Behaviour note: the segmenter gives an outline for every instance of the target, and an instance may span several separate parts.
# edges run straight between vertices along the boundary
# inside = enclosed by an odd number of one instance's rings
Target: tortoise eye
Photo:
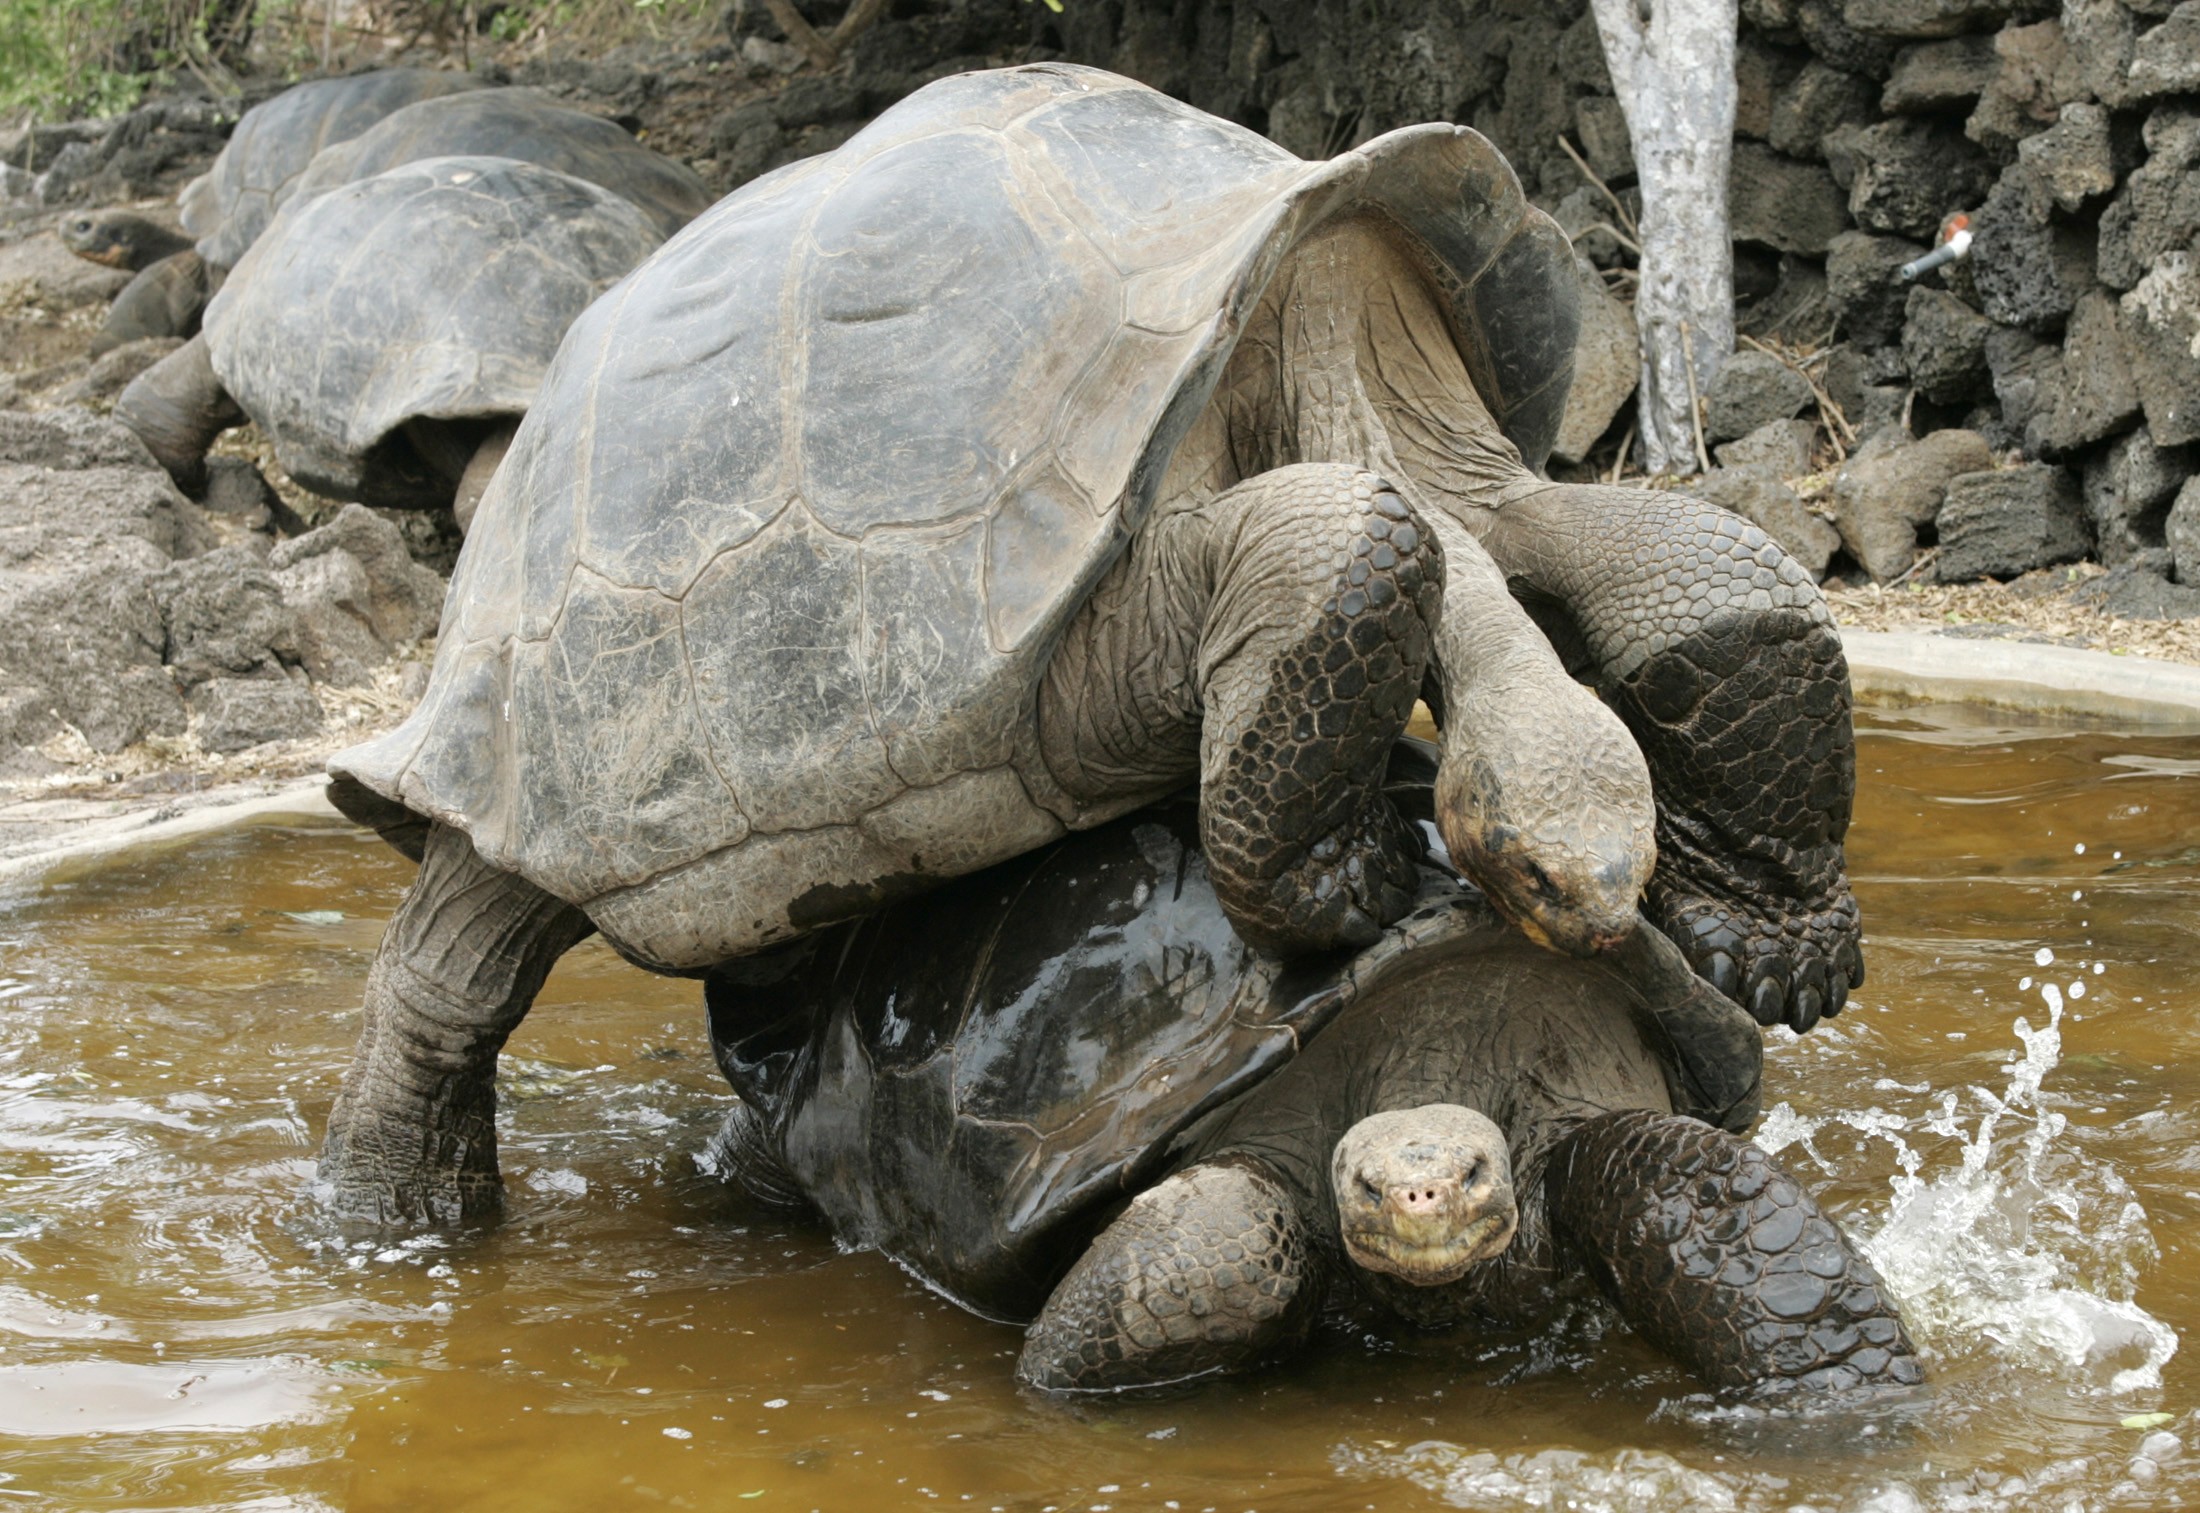
[[[1373,1181],[1362,1178],[1361,1185],[1362,1193],[1366,1200],[1371,1204],[1379,1206],[1382,1200],[1382,1191]]]

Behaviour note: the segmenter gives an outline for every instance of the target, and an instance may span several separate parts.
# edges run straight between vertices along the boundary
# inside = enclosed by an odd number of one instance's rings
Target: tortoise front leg
[[[1848,667],[1824,600],[1806,572],[1761,530],[1736,515],[1680,494],[1588,485],[1542,485],[1461,516],[1626,723],[1648,763],[1657,799],[1657,863],[1647,894],[1648,912],[1708,981],[1767,1026],[1784,1021],[1799,1031],[1840,1010],[1850,989],[1863,981],[1859,912],[1845,868],[1844,840],[1853,804],[1855,769]]]
[[[464,833],[438,824],[428,831],[419,874],[388,926],[368,976],[362,1032],[331,1115],[317,1185],[342,1217],[398,1225],[461,1221],[492,1214],[502,1201],[495,1128],[495,1072],[502,1045],[525,1014],[559,955],[593,931],[585,913],[479,858]]]
[[[219,433],[244,421],[244,414],[224,389],[213,369],[204,334],[194,337],[133,380],[118,397],[114,413],[141,441],[181,488],[194,495],[203,491],[206,480],[206,453]]]
[[[1923,1380],[1916,1354],[1875,1270],[1794,1178],[1752,1143],[1686,1117],[1633,1110],[1591,1118],[1570,1133],[1551,1154],[1544,1179],[1552,1233],[1635,1328],[1717,1388],[1908,1386]]]
[[[1368,945],[1410,906],[1424,849],[1381,790],[1388,755],[1410,716],[1431,652],[1431,628],[1441,611],[1442,565],[1435,541],[1384,479],[1348,465],[1284,466],[1150,520],[1069,628],[1050,664],[1040,703],[1045,765],[1065,790],[1104,817],[1165,794],[1197,771],[1201,782],[1201,836],[1216,891],[1233,924],[1248,943],[1280,955]]]
[[[1124,1391],[1242,1370],[1303,1341],[1319,1311],[1326,1270],[1289,1190],[1276,1175],[1248,1157],[1187,1168],[1142,1194],[1097,1238],[1057,1287],[1028,1333],[1016,1374],[1028,1385],[1050,1392]]]

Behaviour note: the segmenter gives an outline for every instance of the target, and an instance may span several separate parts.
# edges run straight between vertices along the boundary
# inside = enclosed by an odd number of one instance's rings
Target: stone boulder
[[[1971,35],[1920,43],[1901,50],[1879,103],[1887,114],[1908,115],[1966,114],[1997,78],[2001,64],[1991,35]]]
[[[117,751],[149,735],[182,733],[186,712],[164,661],[169,631],[153,584],[177,559],[206,551],[215,537],[203,513],[178,493],[132,434],[113,421],[77,409],[42,413],[0,412],[0,689],[6,690],[8,741],[18,744],[41,740],[67,723],[98,751]]]
[[[2102,106],[2085,102],[2073,102],[2064,106],[2056,124],[2018,144],[2018,159],[2046,186],[2055,204],[2065,212],[2076,212],[2089,200],[2115,189],[2116,179],[2109,114]]]
[[[2118,0],[2065,0],[2061,22],[2061,37],[2068,51],[2075,87],[2112,110],[2133,103],[2131,72],[2137,43],[2137,23],[2130,9]]]
[[[2066,42],[2060,19],[2005,28],[1993,36],[1998,69],[1966,123],[1965,134],[2001,163],[2013,157],[2022,141],[2056,123],[2063,104],[2086,93]]]
[[[2126,619],[2168,620],[2200,617],[2200,589],[2172,581],[2173,557],[2167,549],[2156,547],[2139,553],[2100,576],[2077,586],[2069,594],[2071,602]]]
[[[2116,299],[2105,291],[2091,290],[2080,296],[2070,318],[2062,352],[2061,381],[2052,407],[2025,429],[2027,450],[2051,459],[2066,456],[2127,429],[2140,412],[2139,397]]]
[[[2157,447],[2143,426],[2122,436],[2086,460],[2082,488],[2100,559],[2111,567],[2143,550],[2165,544],[2164,516],[2179,488],[2195,471],[2192,459],[2182,451]]]
[[[2171,94],[2189,94],[2200,90],[2200,0],[2184,0],[2158,25],[2135,38],[2125,92],[2130,100],[2143,100]]]
[[[1813,54],[1835,68],[1879,80],[1887,79],[1898,45],[1890,39],[1859,31],[1848,22],[1841,7],[1832,0],[1796,0],[1793,26]]]
[[[1784,252],[1821,256],[1846,227],[1842,192],[1826,169],[1818,164],[1793,160],[1754,142],[1742,141],[1734,145],[1730,177],[1730,230],[1735,241],[1762,245]]]
[[[1982,27],[1990,30],[2005,23],[2014,13],[2038,14],[2041,5],[2023,0],[1844,0],[1841,13],[1852,28],[1865,34],[1901,38],[1947,38]]]
[[[1919,118],[1896,118],[1858,132],[1851,143],[1856,162],[1847,205],[1859,228],[1932,242],[1947,215],[1978,202],[1993,181],[1991,166],[1980,149],[1951,127]]]
[[[2188,479],[2180,489],[2165,519],[2165,545],[2172,555],[2176,582],[2200,587],[2200,479]]]
[[[2150,433],[2158,446],[2176,446],[2200,440],[2200,265],[2190,251],[2170,251],[2157,258],[2151,271],[2120,302],[2134,379]]]
[[[1969,264],[1984,313],[1996,322],[2044,333],[2056,329],[2069,314],[2079,294],[2093,286],[2094,242],[2086,230],[2054,219],[2054,194],[2032,166],[2020,161],[2004,171],[1972,220],[1974,242]]]
[[[2191,246],[2200,232],[2200,116],[2180,107],[2163,107],[2149,116],[2142,133],[2148,157],[2127,176],[2101,217],[2096,268],[2101,282],[2125,291],[2134,287],[2163,252]]]
[[[1811,511],[1771,468],[1748,466],[1713,468],[1692,486],[1694,492],[1705,500],[1747,518],[1759,526],[1817,579],[1823,579],[1832,555],[1841,546],[1841,537],[1833,526]]]
[[[1991,467],[1994,455],[1983,437],[1966,430],[1942,430],[1919,440],[1897,439],[1862,449],[1837,471],[1830,494],[1834,523],[1851,556],[1877,581],[1888,581],[1908,571],[1916,557],[1918,530],[1937,519],[1951,479]]]
[[[399,528],[360,504],[348,504],[332,522],[274,548],[268,563],[284,601],[296,619],[300,658],[316,682],[332,686],[362,686],[397,648],[436,633],[446,585],[438,575],[411,559]]]
[[[232,753],[272,741],[303,738],[320,732],[325,715],[314,693],[302,675],[261,678],[216,677],[192,691],[189,700],[200,748],[214,753]]]
[[[296,619],[261,554],[248,546],[225,546],[173,564],[156,577],[151,588],[163,611],[166,628],[165,657],[176,679],[187,690],[216,677],[279,677],[301,661]]]
[[[1811,453],[1816,427],[1808,420],[1795,419],[1771,422],[1739,439],[1721,444],[1714,451],[1721,468],[1764,468],[1780,479],[1798,477],[1810,471]]]
[[[1714,379],[1706,396],[1706,437],[1714,442],[1738,439],[1769,424],[1794,417],[1813,401],[1810,383],[1786,363],[1768,353],[1745,349],[1728,358]]]
[[[1783,89],[1772,97],[1766,136],[1774,150],[1793,159],[1824,159],[1824,138],[1841,127],[1870,124],[1874,119],[1877,90],[1873,81],[1813,60]]]
[[[2089,552],[2092,541],[2077,483],[2066,468],[2036,463],[2007,469],[1963,474],[1950,481],[1937,519],[1940,553],[1934,565],[1935,576],[1943,583],[2014,577],[2041,567],[2079,560]]]
[[[1900,339],[1910,285],[1899,277],[1899,269],[1928,250],[1923,242],[1850,231],[1834,239],[1828,249],[1826,263],[1827,299],[1842,333],[1864,346],[1879,346]]]
[[[1984,346],[1994,325],[1951,293],[1913,285],[1906,300],[1901,349],[1911,379],[1918,390],[1936,403],[1955,405],[1966,401],[1987,389],[1989,375]]]
[[[2036,419],[2052,414],[2059,403],[2063,379],[2061,346],[2015,328],[1997,327],[1988,335],[1985,350],[1994,393],[2006,426],[2020,440]]]

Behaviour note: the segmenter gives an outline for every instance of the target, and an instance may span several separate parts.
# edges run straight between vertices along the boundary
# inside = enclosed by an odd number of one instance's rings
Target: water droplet
[[[2076,843],[2074,848],[2075,854],[2083,855],[2087,849],[2085,843]]]
[[[688,1440],[693,1438],[692,1432],[684,1428],[676,1427],[667,1427],[662,1432],[665,1437],[677,1440]]]
[[[2086,993],[2086,984],[2082,979],[2072,981],[2067,990],[2068,995],[2072,1000],[2082,999]]]
[[[2045,967],[2053,963],[2056,958],[2051,948],[2042,946],[2035,952],[2034,959],[2036,966]]]
[[[789,1399],[781,1398],[775,1398],[764,1402],[762,1406],[768,1409],[779,1409],[788,1406]]]

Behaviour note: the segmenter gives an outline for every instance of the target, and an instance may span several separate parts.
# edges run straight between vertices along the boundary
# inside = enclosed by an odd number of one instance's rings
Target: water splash
[[[2179,1342],[2174,1330],[2131,1301],[2142,1268],[2157,1256],[2143,1210],[2119,1172],[2066,1141],[2067,1118],[2041,1103],[2042,1084],[2061,1059],[2064,994],[2056,983],[2038,984],[2048,1019],[2039,1029],[2020,1016],[2012,1027],[2023,1051],[2003,1065],[2006,1081],[1999,1092],[1974,1085],[1966,1090],[1978,1107],[1976,1123],[1964,1128],[1962,1093],[1943,1092],[1934,1111],[1915,1119],[1873,1108],[1812,1118],[1781,1103],[1766,1116],[1756,1142],[1772,1153],[1796,1143],[1822,1162],[1811,1142],[1819,1130],[1837,1124],[1889,1143],[1898,1163],[1887,1212],[1862,1246],[1901,1303],[1914,1335],[1930,1353],[1964,1357],[1983,1344],[2017,1364],[2072,1375],[2114,1394],[2156,1387]],[[1927,1159],[1906,1137],[1920,1134],[1954,1142],[1955,1164],[1926,1173]],[[2035,964],[2051,966],[2054,953],[2042,947]]]
[[[1346,1443],[1332,1455],[1341,1474],[1406,1479],[1457,1507],[1484,1509],[1567,1509],[1582,1513],[1648,1513],[1678,1507],[1710,1513],[1732,1513],[1767,1505],[1752,1482],[1776,1479],[1710,1474],[1660,1452],[1629,1449],[1599,1455],[1572,1449],[1551,1449],[1502,1455],[1437,1440],[1394,1449],[1381,1444]]]

